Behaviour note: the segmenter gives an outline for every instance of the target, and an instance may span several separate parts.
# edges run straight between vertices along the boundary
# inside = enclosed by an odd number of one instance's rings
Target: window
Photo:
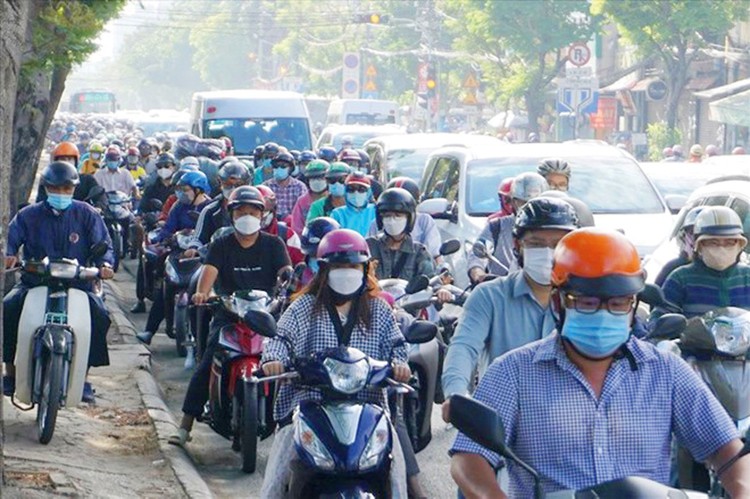
[[[237,155],[251,155],[256,147],[272,141],[291,150],[302,150],[311,149],[310,134],[307,120],[302,118],[270,118],[266,119],[259,118],[231,119],[208,120],[204,121],[204,138],[219,138],[226,135],[231,139]]]
[[[448,157],[443,157],[437,159],[431,176],[424,190],[425,199],[447,197],[447,190],[446,188],[453,163],[455,163],[455,159]]]

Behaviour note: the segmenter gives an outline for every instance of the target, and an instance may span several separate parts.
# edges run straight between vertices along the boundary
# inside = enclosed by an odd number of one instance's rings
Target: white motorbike
[[[68,259],[50,260],[46,258],[41,261],[26,261],[21,268],[22,273],[34,276],[41,284],[28,290],[19,321],[15,361],[16,371],[16,389],[12,402],[21,410],[32,410],[36,405],[38,438],[41,443],[47,444],[53,436],[58,410],[70,400],[75,404],[81,400],[87,371],[91,338],[91,318],[89,298],[86,292],[71,286],[75,281],[99,279],[99,268],[81,266],[77,261]]]

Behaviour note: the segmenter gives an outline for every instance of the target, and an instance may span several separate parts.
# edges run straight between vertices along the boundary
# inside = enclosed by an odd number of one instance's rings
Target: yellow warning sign
[[[373,92],[377,90],[377,87],[374,81],[370,80],[369,80],[365,83],[364,88],[364,90],[369,92]]]
[[[466,88],[474,89],[479,87],[479,83],[473,72],[469,72],[466,77],[463,83],[463,87]]]
[[[365,75],[369,77],[373,77],[377,75],[377,71],[374,65],[370,64],[367,68],[365,74]]]
[[[466,105],[477,105],[478,103],[476,95],[474,92],[468,92],[465,96],[463,100],[463,104]]]

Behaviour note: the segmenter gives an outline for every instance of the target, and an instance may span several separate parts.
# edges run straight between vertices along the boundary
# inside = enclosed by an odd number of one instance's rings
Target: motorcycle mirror
[[[416,320],[409,325],[404,332],[404,336],[407,342],[414,344],[420,344],[429,342],[436,337],[438,330],[436,324],[423,320]]]
[[[450,396],[450,422],[460,431],[480,445],[503,456],[508,458],[508,450],[505,443],[504,427],[502,419],[496,411],[483,403],[469,397],[461,395]]]
[[[105,194],[106,190],[100,185],[95,185],[90,188],[84,201],[90,201],[99,197]]]
[[[638,293],[637,297],[639,301],[647,304],[653,307],[663,305],[667,303],[662,290],[659,286],[650,283],[645,285],[645,287],[642,291]]]
[[[287,282],[293,277],[294,271],[291,266],[284,266],[278,271],[277,275],[277,279],[281,282]]]
[[[478,239],[472,246],[472,251],[474,255],[480,258],[488,258],[492,252],[490,249],[490,244],[486,241],[482,239]]]
[[[441,244],[439,251],[440,255],[445,256],[453,254],[459,251],[461,247],[461,242],[457,239],[449,239]]]
[[[420,274],[411,279],[407,285],[405,289],[405,294],[413,294],[417,292],[421,291],[425,289],[429,286],[429,280],[427,276]]]
[[[682,314],[668,313],[658,318],[648,336],[650,338],[677,339],[687,326],[687,320]]]
[[[243,319],[246,324],[255,332],[264,337],[273,338],[276,336],[276,322],[272,315],[263,310],[249,310],[245,315]]]
[[[91,246],[90,250],[91,258],[94,259],[98,258],[102,256],[107,253],[108,247],[105,242],[101,241]]]

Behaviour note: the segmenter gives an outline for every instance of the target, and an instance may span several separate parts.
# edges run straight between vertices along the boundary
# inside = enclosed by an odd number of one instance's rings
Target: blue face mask
[[[47,196],[47,203],[53,208],[60,211],[66,210],[67,208],[71,206],[73,199],[72,195],[48,193]]]
[[[333,184],[329,184],[328,188],[329,192],[332,196],[339,197],[343,197],[345,194],[345,185],[337,182],[338,183]]]
[[[355,208],[362,208],[366,206],[369,196],[369,192],[363,192],[365,193],[357,192],[346,192],[346,202],[350,205]]]
[[[274,168],[273,173],[274,179],[278,180],[276,181],[281,181],[286,180],[289,176],[289,169],[287,168]]]
[[[318,274],[319,270],[319,263],[317,259],[318,258],[310,257],[308,260],[308,267],[313,274]]]
[[[193,203],[194,197],[191,193],[180,190],[176,190],[175,193],[177,200],[179,203],[189,205]]]
[[[118,161],[107,161],[106,164],[107,168],[111,170],[115,170],[119,168],[120,162]]]
[[[262,161],[262,167],[265,169],[270,169],[271,167],[271,159],[269,158],[264,158]]]
[[[584,355],[596,359],[602,359],[612,355],[627,341],[630,335],[630,314],[615,315],[606,310],[599,310],[592,314],[584,314],[572,309],[566,309],[564,322],[562,330],[562,336],[570,341],[577,350]]]

